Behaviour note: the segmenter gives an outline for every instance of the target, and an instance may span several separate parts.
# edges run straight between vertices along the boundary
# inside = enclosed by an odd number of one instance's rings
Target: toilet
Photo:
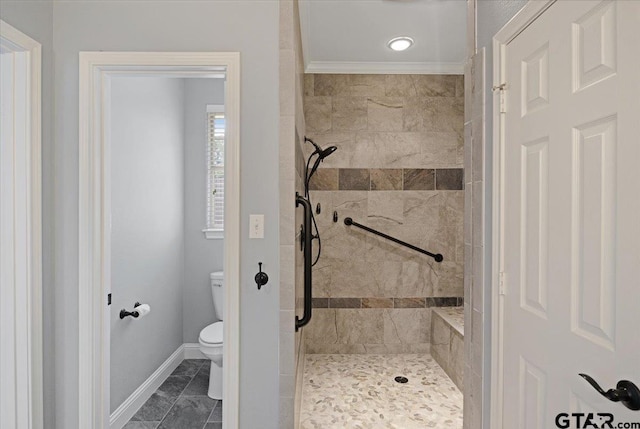
[[[220,400],[222,399],[222,375],[223,353],[223,313],[224,297],[223,293],[224,289],[224,276],[223,272],[214,272],[210,274],[210,278],[214,307],[218,321],[207,326],[200,332],[199,338],[200,350],[207,358],[211,360],[208,394],[209,398]]]

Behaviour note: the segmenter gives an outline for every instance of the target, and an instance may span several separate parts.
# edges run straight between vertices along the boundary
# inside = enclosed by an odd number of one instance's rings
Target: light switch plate
[[[250,232],[249,238],[254,239],[260,239],[264,238],[264,215],[260,214],[254,214],[250,216],[250,228],[249,232]]]

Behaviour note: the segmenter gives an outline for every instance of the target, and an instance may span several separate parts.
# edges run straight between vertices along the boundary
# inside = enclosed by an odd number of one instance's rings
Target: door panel
[[[547,320],[547,296],[548,292],[547,273],[548,246],[547,242],[548,228],[548,138],[543,138],[525,143],[521,146],[521,215],[520,224],[521,246],[521,277],[520,281],[521,307]]]
[[[640,38],[640,1],[558,1],[508,44],[505,51],[506,95],[504,166],[504,222],[503,267],[507,284],[504,302],[504,428],[553,429],[557,413],[584,412],[611,412],[617,421],[640,421],[640,414],[603,398],[577,374],[583,372],[592,376],[607,390],[624,378],[640,384],[640,250],[640,84],[638,80],[640,65],[637,43]]]
[[[616,116],[595,120],[573,129],[572,167],[573,171],[572,202],[572,288],[572,331],[599,346],[614,350],[615,328],[615,237],[616,233],[614,220],[616,193],[615,168],[616,162]]]

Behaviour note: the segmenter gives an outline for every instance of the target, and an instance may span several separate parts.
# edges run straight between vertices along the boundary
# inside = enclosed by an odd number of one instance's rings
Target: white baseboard
[[[159,368],[132,393],[110,416],[110,429],[122,429],[138,410],[151,396],[177,367],[184,359],[190,357],[185,357],[185,346],[191,346],[191,344],[183,344],[162,363]]]
[[[205,359],[206,357],[204,356],[200,350],[200,344],[198,343],[185,343],[184,345],[183,343],[184,351],[184,359]]]

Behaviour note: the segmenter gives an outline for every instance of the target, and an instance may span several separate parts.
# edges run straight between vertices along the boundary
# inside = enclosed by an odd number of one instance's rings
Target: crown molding
[[[372,62],[310,61],[305,68],[305,73],[328,74],[451,74],[462,75],[464,72],[464,62],[456,63],[405,62]]]

